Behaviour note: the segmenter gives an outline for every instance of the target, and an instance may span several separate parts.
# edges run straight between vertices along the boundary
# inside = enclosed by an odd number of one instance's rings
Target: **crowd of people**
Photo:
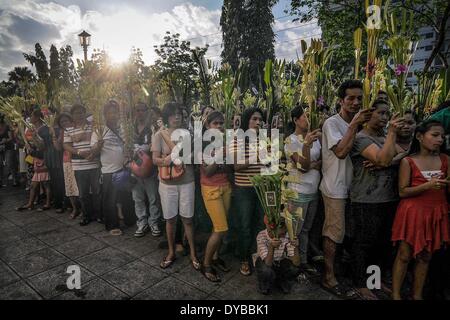
[[[131,154],[125,151],[124,130],[120,123],[121,106],[114,100],[107,101],[103,109],[104,125],[94,127],[84,106],[76,103],[69,110],[59,113],[53,128],[44,124],[42,110],[36,108],[27,116],[34,129],[26,129],[24,140],[15,128],[0,121],[0,150],[1,186],[6,187],[10,176],[14,186],[19,186],[21,172],[23,182],[29,192],[28,202],[16,209],[22,211],[55,209],[59,213],[70,212],[69,219],[79,219],[82,227],[94,222],[102,223],[111,235],[121,236],[123,224],[136,225],[135,237],[166,235],[162,247],[168,250],[160,265],[164,269],[174,265],[178,253],[184,250],[190,257],[194,269],[201,272],[208,281],[221,282],[220,272],[230,272],[229,264],[220,256],[228,247],[240,261],[240,273],[245,277],[256,271],[259,292],[267,295],[276,284],[286,293],[290,292],[294,280],[301,273],[321,277],[321,284],[324,289],[343,299],[377,299],[377,295],[367,285],[367,266],[378,265],[382,274],[381,288],[395,299],[404,299],[402,288],[412,259],[415,263],[410,271],[413,276],[411,299],[423,299],[423,289],[428,278],[435,297],[448,297],[450,274],[450,254],[445,245],[450,243],[450,229],[447,197],[450,183],[450,174],[448,162],[449,102],[444,103],[430,118],[418,123],[414,111],[408,110],[402,115],[394,114],[384,92],[380,92],[371,109],[362,109],[362,83],[356,80],[347,80],[338,89],[339,103],[336,114],[327,116],[320,129],[310,130],[305,106],[297,105],[291,112],[291,134],[286,136],[285,150],[289,179],[288,187],[296,193],[287,205],[290,212],[302,208],[302,220],[295,238],[289,239],[286,224],[282,221],[276,236],[272,235],[251,178],[261,173],[262,163],[248,161],[256,150],[235,142],[215,152],[230,152],[236,158],[238,148],[244,148],[246,162],[230,164],[209,164],[175,163],[171,155],[176,145],[171,136],[176,129],[193,129],[186,107],[176,102],[167,103],[161,108],[149,108],[144,102],[135,105],[134,149]],[[257,131],[264,126],[265,113],[256,106],[244,110],[240,120],[240,129]],[[214,129],[224,132],[224,114],[207,105],[200,111],[204,129]],[[340,282],[335,270],[336,263],[349,260],[352,287]],[[211,225],[205,248],[197,248],[196,241],[201,218]],[[203,260],[198,252],[204,250]]]

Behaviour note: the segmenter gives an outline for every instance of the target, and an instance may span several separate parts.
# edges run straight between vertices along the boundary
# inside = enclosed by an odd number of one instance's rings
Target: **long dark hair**
[[[205,121],[203,125],[202,132],[203,134],[206,130],[207,129],[206,125],[208,124],[208,125],[215,120],[215,119],[220,118],[224,119],[224,115],[219,111],[218,110],[214,110],[210,112],[205,120]]]
[[[251,107],[247,109],[246,108],[242,115],[242,119],[241,124],[243,131],[247,131],[249,127],[249,122],[251,118],[254,113],[260,113],[262,117],[263,116],[263,112],[260,108],[256,107]]]
[[[443,124],[439,121],[431,119],[430,119],[423,121],[417,125],[417,126],[414,133],[412,142],[408,155],[411,155],[419,152],[420,150],[420,143],[418,139],[417,138],[417,134],[420,133],[423,135],[427,132],[434,126],[438,126],[443,127]],[[441,153],[445,151],[445,146],[446,145],[442,144],[441,149]]]
[[[202,134],[203,132],[203,135],[207,128],[206,129],[206,124],[208,124],[208,125],[216,119],[220,118],[224,119],[224,115],[219,111],[217,110],[213,110],[215,111],[210,112],[205,120],[205,122],[203,126],[203,129]],[[214,141],[203,141],[202,148],[203,151],[207,146],[213,142]]]
[[[301,117],[304,113],[306,108],[307,108],[306,104],[299,104],[291,110],[291,115],[290,113],[291,119],[291,120],[288,125],[288,135],[289,135],[295,132],[295,120]]]

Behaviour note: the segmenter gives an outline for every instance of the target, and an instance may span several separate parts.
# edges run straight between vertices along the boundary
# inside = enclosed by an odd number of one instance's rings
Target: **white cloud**
[[[27,65],[22,56],[22,52],[33,52],[35,42],[40,42],[44,49],[48,50],[52,43],[59,47],[67,45],[72,46],[76,58],[82,58],[82,51],[76,35],[84,29],[92,34],[90,52],[93,48],[106,49],[115,60],[119,61],[127,58],[133,46],[142,49],[145,62],[150,65],[156,57],[153,46],[161,44],[166,31],[180,33],[182,39],[191,39],[191,46],[204,46],[207,42],[210,46],[207,56],[216,62],[220,60],[222,37],[219,23],[221,10],[212,10],[187,2],[173,7],[170,11],[153,13],[135,4],[120,3],[110,2],[108,8],[102,7],[101,11],[91,10],[82,10],[76,5],[66,5],[40,0],[0,0],[0,79],[6,78],[6,72],[16,65]],[[302,25],[298,22],[293,23],[290,19],[279,19],[274,25],[277,37],[275,48],[276,56],[280,58],[295,59],[300,46],[300,38],[318,34],[320,30],[316,23]],[[36,27],[42,29],[40,33],[36,31],[36,39],[28,40],[17,31],[17,21],[32,21]],[[56,35],[49,36],[49,30],[57,30]]]
[[[289,60],[295,59],[302,56],[301,52],[300,41],[305,40],[309,44],[312,38],[320,38],[321,34],[321,30],[315,19],[310,22],[305,23],[295,22],[291,22],[291,20],[284,20],[275,22],[274,29],[276,33],[275,53],[277,58]]]
[[[39,3],[33,0],[12,1],[8,0],[0,2],[0,27],[5,35],[14,41],[13,48],[20,57],[23,51],[28,52],[33,50],[34,43],[25,43],[14,35],[13,18],[17,18],[31,20],[43,25],[57,26],[59,33],[59,37],[44,41],[35,38],[35,42],[39,42],[47,50],[52,42],[58,47],[68,44],[72,46],[76,57],[82,57],[82,52],[78,42],[77,34],[84,29],[92,34],[90,52],[95,48],[105,48],[115,60],[125,60],[133,46],[142,49],[146,63],[152,63],[156,57],[153,46],[161,43],[166,31],[181,33],[181,39],[187,39],[210,33],[213,29],[219,31],[220,10],[211,11],[204,7],[196,6],[189,2],[175,7],[169,12],[155,13],[148,13],[148,11],[141,11],[137,8],[121,6],[119,10],[109,10],[105,13],[94,11],[87,11],[83,14],[77,5],[65,6],[51,2],[47,3]],[[6,66],[0,59],[0,68],[3,73],[0,77],[5,77],[4,71],[13,66]],[[0,56],[4,56],[9,48],[0,48]],[[193,45],[199,45],[202,43],[193,41]],[[216,38],[221,36],[220,32]],[[2,39],[0,37],[0,47]]]

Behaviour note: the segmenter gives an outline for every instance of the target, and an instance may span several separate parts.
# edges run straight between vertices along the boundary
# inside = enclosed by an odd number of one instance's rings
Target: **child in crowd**
[[[276,238],[269,235],[273,232],[268,227],[267,217],[264,218],[267,228],[259,233],[257,237],[257,257],[255,262],[255,266],[258,282],[258,291],[265,295],[269,294],[274,284],[277,283],[281,288],[284,293],[290,293],[293,282],[298,273],[298,267],[300,263],[300,259],[298,249],[298,240],[291,240],[288,235],[284,220],[278,230],[278,234]]]

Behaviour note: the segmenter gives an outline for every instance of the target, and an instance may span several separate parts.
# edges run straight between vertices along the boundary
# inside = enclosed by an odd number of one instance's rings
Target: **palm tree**
[[[19,95],[24,96],[30,84],[35,82],[36,78],[32,71],[26,67],[15,67],[13,70],[8,73],[9,81],[13,83],[15,88]]]

